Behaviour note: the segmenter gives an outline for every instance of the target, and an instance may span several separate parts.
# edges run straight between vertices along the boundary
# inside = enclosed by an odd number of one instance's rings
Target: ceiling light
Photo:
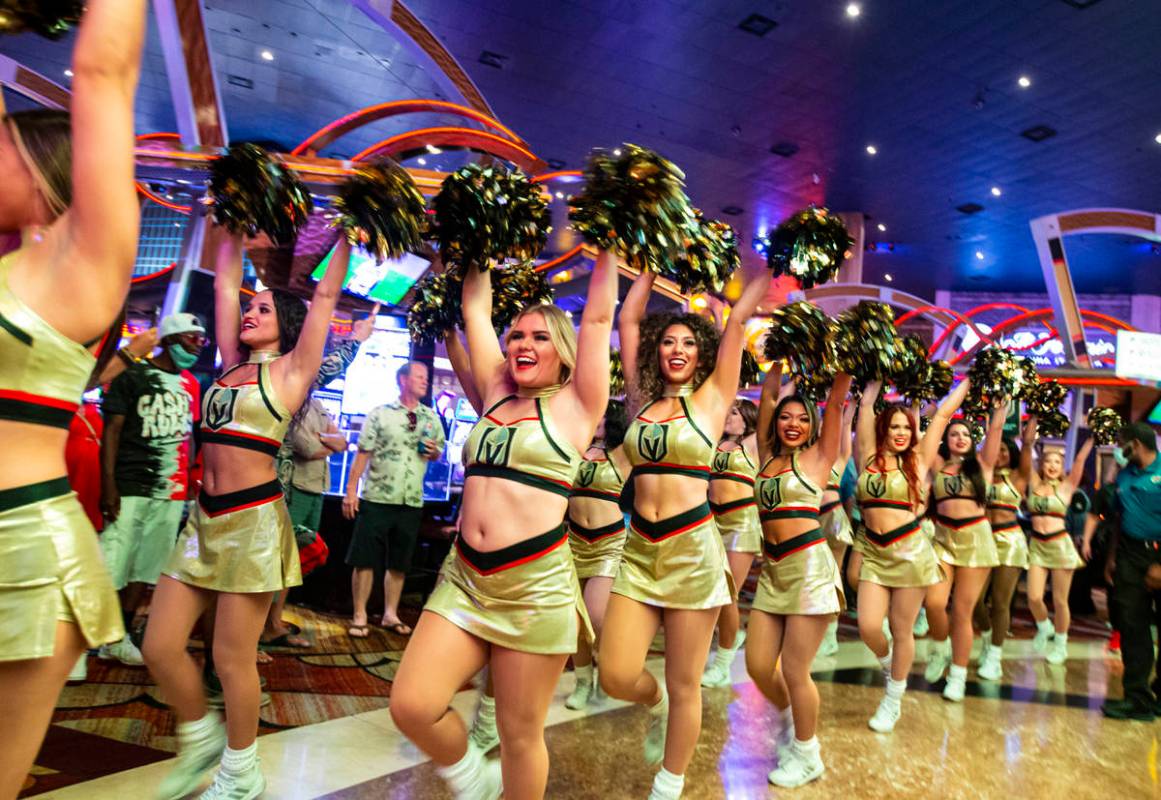
[[[893,276],[889,273],[885,273],[887,274],[884,274],[884,280],[889,283],[894,281],[893,280]]]
[[[861,13],[861,7],[858,3],[852,2],[845,7],[846,15],[851,18],[857,18]]]
[[[1161,144],[1161,133],[1159,133],[1155,136],[1154,140],[1156,143]]]
[[[613,155],[616,157],[620,157],[622,154],[621,148],[617,148],[613,150]]]
[[[564,199],[564,195],[562,191],[557,191],[554,196],[558,199]]]
[[[976,250],[974,255],[977,260],[984,260],[985,257],[983,252],[978,250]]]
[[[758,13],[752,13],[737,26],[742,30],[760,37],[764,36],[777,27],[779,25],[776,21]]]
[[[1017,83],[1021,88],[1028,89],[1031,85],[1031,79],[1025,75],[1021,75],[1018,79]]]
[[[866,150],[867,154],[872,155],[876,155],[878,151],[876,145],[867,145]]]
[[[886,232],[887,228],[885,224],[881,223],[880,222],[877,226],[877,227],[880,232]]]
[[[269,50],[262,50],[260,54],[261,58],[266,61],[274,61],[274,54]]]
[[[73,70],[69,69],[65,69],[64,74],[65,76],[70,78],[74,76],[74,74]]]
[[[425,148],[429,153],[434,154],[439,154],[442,152],[440,148],[430,144],[426,144]]]
[[[417,159],[417,163],[422,166],[424,166],[427,164],[426,159],[425,159],[421,157]]]
[[[1002,194],[1002,190],[997,186],[993,186],[990,190],[992,196],[996,197],[1000,197]]]

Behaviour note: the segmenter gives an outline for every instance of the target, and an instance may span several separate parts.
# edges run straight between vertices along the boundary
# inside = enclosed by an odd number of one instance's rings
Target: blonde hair
[[[71,173],[71,135],[70,118],[67,113],[53,110],[31,110],[4,115],[3,120],[7,127],[19,156],[31,173],[37,188],[54,219],[64,213],[71,204],[72,198]]]
[[[544,320],[551,341],[562,364],[560,383],[565,385],[570,381],[576,365],[576,334],[570,318],[558,307],[549,303],[542,303],[524,308],[513,320],[505,339],[506,347],[511,337],[512,329],[526,316],[533,314],[541,314]]]

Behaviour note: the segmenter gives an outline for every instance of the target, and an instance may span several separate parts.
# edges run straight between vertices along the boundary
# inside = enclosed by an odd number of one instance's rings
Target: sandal
[[[365,624],[361,625],[352,625],[346,630],[349,637],[357,639],[367,639],[370,635],[370,626]]]
[[[269,654],[260,649],[257,652],[256,663],[260,665],[271,664],[275,659]]]
[[[384,626],[384,629],[388,631],[404,637],[409,636],[413,633],[413,629],[409,626],[402,622],[398,622]]]
[[[309,648],[313,646],[310,641],[300,636],[289,632],[269,640],[259,641],[259,648]]]

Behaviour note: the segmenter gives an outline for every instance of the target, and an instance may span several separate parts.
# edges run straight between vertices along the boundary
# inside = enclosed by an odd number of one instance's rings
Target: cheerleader
[[[1080,448],[1068,474],[1064,473],[1064,454],[1060,449],[1043,450],[1040,459],[1039,470],[1030,472],[1027,501],[1032,527],[1027,585],[1028,602],[1037,630],[1033,640],[1033,650],[1038,653],[1046,652],[1046,661],[1057,666],[1067,661],[1067,639],[1071,619],[1068,601],[1073,575],[1076,569],[1084,565],[1064,524],[1071,499],[1083,477],[1084,467],[1093,446],[1093,439],[1089,437]],[[1054,620],[1050,618],[1044,595],[1049,573],[1051,573]],[[1038,418],[1032,417],[1027,421],[1028,442],[1034,441],[1038,426]]]
[[[160,798],[180,798],[194,790],[219,757],[222,766],[203,798],[249,800],[266,789],[256,750],[261,689],[254,655],[274,594],[301,583],[301,570],[293,529],[275,469],[275,458],[293,417],[316,380],[333,315],[348,266],[350,245],[342,238],[309,305],[285,290],[265,290],[255,294],[242,314],[239,303],[243,256],[242,237],[214,228],[218,244],[215,271],[215,338],[224,371],[204,394],[200,435],[204,464],[203,487],[156,588],[142,650],[146,663],[177,717],[178,757],[159,789]],[[195,622],[213,604],[214,610],[213,661],[225,695],[226,724],[207,708],[199,669],[185,648]]]
[[[914,415],[905,406],[891,405],[876,417],[873,410],[882,382],[869,381],[862,394],[857,425],[857,450],[866,463],[856,482],[856,495],[864,522],[863,556],[858,585],[859,635],[876,656],[886,676],[886,693],[868,724],[875,732],[893,731],[901,713],[901,704],[915,651],[913,627],[928,587],[945,579],[931,543],[924,534],[916,510],[922,500],[923,486],[937,456],[937,447],[952,415],[967,394],[967,379],[942,402],[926,432],[920,437]],[[883,632],[883,618],[889,618],[890,640]]]
[[[762,534],[753,488],[757,466],[756,432],[758,409],[752,401],[742,398],[733,404],[726,418],[722,436],[713,457],[709,487],[709,498],[716,525],[722,537],[734,585],[740,591],[761,548]],[[737,598],[730,605],[723,606],[718,621],[718,647],[715,658],[702,677],[701,685],[705,687],[719,687],[730,685],[730,670],[736,653],[745,640],[745,632],[742,628]]]
[[[720,608],[732,602],[734,593],[721,536],[717,532],[707,498],[712,458],[727,412],[737,395],[746,320],[753,314],[770,284],[766,277],[748,284],[720,334],[707,320],[692,314],[664,314],[642,319],[655,277],[645,270],[635,281],[622,306],[619,323],[621,352],[631,400],[646,404],[629,425],[624,448],[633,469],[635,498],[630,530],[608,607],[601,657],[600,685],[608,695],[649,706],[650,723],[644,744],[646,762],[663,765],[653,784],[651,800],[667,800],[681,796],[685,772],[695,749],[701,726],[700,680]],[[644,667],[650,645],[661,623],[665,623],[665,688]]]
[[[549,762],[543,736],[544,721],[560,674],[582,631],[592,635],[567,541],[564,519],[574,477],[608,401],[609,340],[616,298],[617,269],[612,255],[602,252],[595,263],[578,335],[564,312],[550,304],[531,306],[517,315],[506,337],[506,356],[492,326],[491,272],[470,266],[464,279],[462,307],[474,381],[486,409],[464,446],[466,472],[460,534],[444,580],[430,596],[397,672],[390,710],[397,727],[433,760],[457,797],[495,799],[503,789],[509,798],[543,797]],[[489,662],[501,748],[500,770],[470,745],[462,719],[448,707],[455,693]]]
[[[0,652],[0,728],[8,732],[0,756],[0,798],[14,798],[22,788],[50,722],[54,705],[71,669],[85,650],[120,640],[125,634],[117,596],[102,558],[94,529],[67,481],[65,455],[67,433],[89,379],[104,365],[93,355],[112,356],[121,328],[110,329],[124,302],[135,261],[140,209],[134,192],[133,111],[146,14],[143,0],[88,0],[71,63],[71,112],[29,111],[4,115],[0,127],[0,236],[0,430]]]
[[[987,501],[987,512],[997,550],[999,565],[994,569],[976,610],[977,624],[981,631],[982,649],[977,674],[982,680],[997,681],[1002,677],[1002,648],[1010,623],[1010,606],[1020,575],[1028,566],[1028,547],[1026,538],[1017,519],[1017,513],[1028,487],[1031,470],[1031,443],[1028,434],[1034,435],[1034,427],[1029,425],[1025,427],[1023,449],[1010,437],[1002,437]]]
[[[824,772],[816,731],[820,700],[810,673],[811,664],[834,616],[845,606],[840,570],[830,549],[819,523],[820,504],[828,477],[841,450],[843,407],[852,377],[841,373],[834,379],[821,427],[815,405],[794,394],[775,403],[774,380],[764,384],[759,415],[759,447],[763,465],[758,474],[755,489],[762,524],[765,558],[749,624],[750,636],[746,648],[747,671],[763,694],[777,706],[783,698],[783,680],[789,696],[793,717],[794,742],[779,753],[779,766],[767,776],[772,784],[793,789],[819,778]]]
[[[836,563],[841,570],[848,549],[854,542],[851,520],[842,504],[840,493],[842,479],[851,457],[853,445],[852,427],[856,405],[850,402],[844,408],[841,426],[840,449],[838,458],[830,471],[821,502],[819,524],[826,537]],[[837,629],[838,619],[831,621],[819,650],[819,655],[832,656],[838,652]]]
[[[617,571],[626,537],[625,521],[619,505],[621,491],[630,468],[622,446],[626,424],[624,404],[617,400],[610,400],[604,417],[600,424],[580,466],[568,505],[569,542],[588,613],[597,639],[591,647],[586,637],[579,637],[574,661],[575,687],[565,702],[567,708],[578,710],[587,706],[596,686],[593,652],[598,648],[612,583]]]
[[[950,579],[932,591],[927,609],[932,632],[925,677],[929,684],[938,681],[946,668],[948,673],[942,697],[951,702],[962,702],[973,639],[972,620],[975,606],[993,568],[1001,563],[987,515],[987,498],[1000,445],[1008,401],[1004,400],[993,409],[985,439],[977,456],[968,423],[961,419],[952,420],[942,438],[932,492],[935,515],[935,549]],[[951,601],[950,627],[947,620],[947,601]]]

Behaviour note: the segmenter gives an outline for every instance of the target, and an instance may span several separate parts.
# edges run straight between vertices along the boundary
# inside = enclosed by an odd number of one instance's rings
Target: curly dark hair
[[[623,443],[627,426],[626,412],[624,402],[611,398],[608,402],[605,417],[605,445],[608,450],[612,450],[618,447]]]
[[[715,369],[720,334],[711,322],[700,316],[689,313],[663,313],[649,315],[641,322],[637,372],[637,389],[641,400],[645,403],[652,402],[662,396],[665,386],[658,353],[661,341],[667,329],[676,325],[683,325],[691,330],[697,343],[698,359],[693,380],[695,387],[700,387]]]
[[[279,328],[279,351],[283,354],[289,353],[296,345],[304,323],[307,312],[306,303],[298,296],[284,289],[276,288],[270,288]]]
[[[961,475],[968,478],[973,488],[973,492],[977,501],[982,505],[986,504],[988,490],[984,480],[982,469],[974,450],[964,457],[960,467]],[[946,427],[939,449],[939,455],[947,461],[951,456],[948,440],[951,429],[957,425],[965,427],[968,431],[970,437],[971,429],[962,419],[955,419]]]

